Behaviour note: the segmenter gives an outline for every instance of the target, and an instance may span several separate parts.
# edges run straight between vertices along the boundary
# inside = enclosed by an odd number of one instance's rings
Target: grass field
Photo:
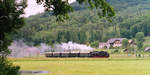
[[[144,47],[145,46],[150,46],[150,35],[149,37],[145,37]]]
[[[116,58],[118,59],[112,58],[107,59],[91,58],[52,58],[36,59],[28,58],[24,58],[22,59],[14,59],[13,61],[15,65],[17,65],[21,66],[21,70],[40,70],[49,71],[52,73],[48,74],[44,74],[47,75],[150,75],[150,59],[148,58],[144,59],[146,58],[136,59],[137,58],[124,59]]]

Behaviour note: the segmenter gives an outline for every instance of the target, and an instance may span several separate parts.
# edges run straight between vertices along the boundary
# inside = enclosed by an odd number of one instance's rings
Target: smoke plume
[[[29,46],[25,44],[22,40],[18,40],[20,41],[14,41],[9,48],[11,52],[10,56],[13,57],[26,57],[39,56],[40,54],[44,54],[46,52],[89,52],[93,50],[93,48],[89,46],[82,44],[75,43],[71,42],[58,44],[54,44],[53,46],[48,45],[44,43],[41,43],[41,45],[36,47],[34,46]]]

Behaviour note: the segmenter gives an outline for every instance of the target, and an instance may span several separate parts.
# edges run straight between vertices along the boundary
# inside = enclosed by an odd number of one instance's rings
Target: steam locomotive
[[[90,52],[46,52],[45,55],[47,57],[90,57],[103,58],[108,58],[109,57],[109,53],[105,51],[94,51]]]

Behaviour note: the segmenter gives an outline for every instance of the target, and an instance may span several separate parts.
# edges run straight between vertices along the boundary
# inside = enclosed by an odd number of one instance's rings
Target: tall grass
[[[21,70],[42,70],[52,72],[49,74],[44,74],[47,75],[150,75],[150,59],[142,58],[138,59],[133,58],[131,59],[125,58],[127,59],[115,58],[104,59],[96,58],[47,58],[49,59],[43,58],[40,59],[28,58],[25,59],[23,58],[19,59],[15,59],[13,64],[21,66]]]

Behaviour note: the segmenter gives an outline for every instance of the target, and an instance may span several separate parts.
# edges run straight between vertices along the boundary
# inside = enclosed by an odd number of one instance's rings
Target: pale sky
[[[27,5],[28,3],[28,6],[25,10],[25,15],[23,16],[28,17],[32,15],[36,15],[36,14],[44,12],[44,7],[42,5],[38,5],[36,2],[36,0],[28,0]],[[69,3],[75,2],[75,0],[69,0]]]

